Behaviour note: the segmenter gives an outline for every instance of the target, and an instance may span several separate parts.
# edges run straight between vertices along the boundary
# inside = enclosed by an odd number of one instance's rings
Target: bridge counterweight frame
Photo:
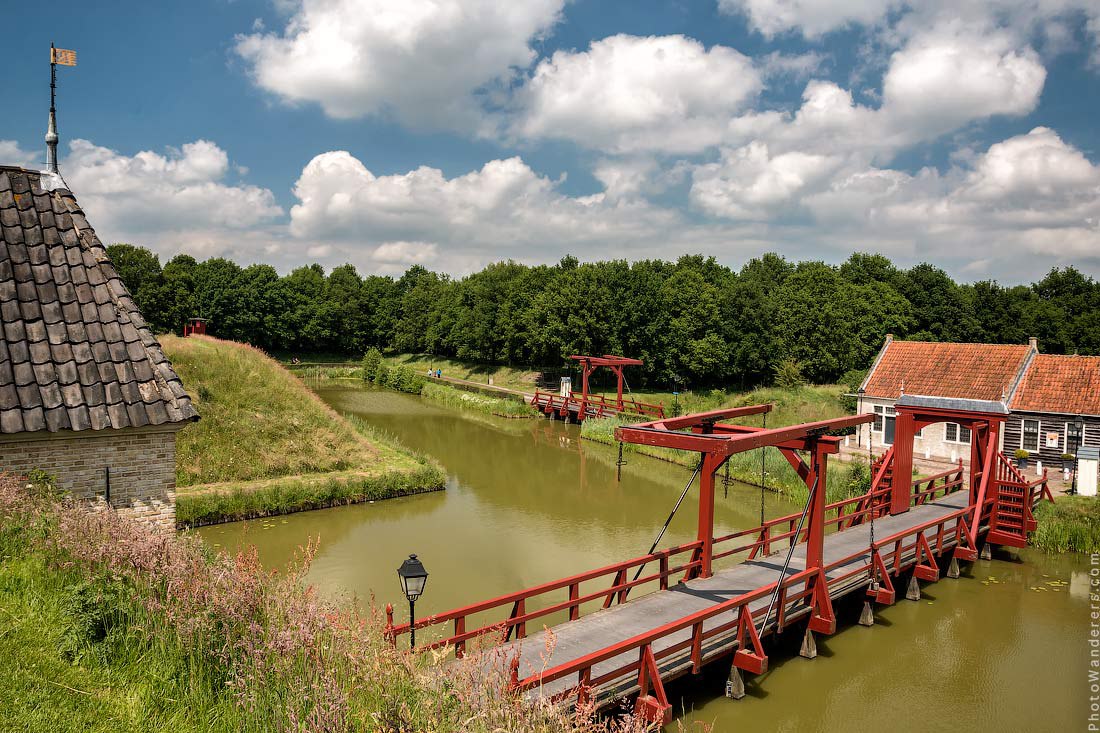
[[[865,414],[768,429],[761,427],[725,423],[721,421],[767,413],[773,408],[771,404],[757,404],[652,421],[616,428],[615,439],[624,442],[698,452],[703,457],[699,480],[700,484],[697,540],[700,544],[693,557],[694,563],[685,575],[684,580],[710,577],[713,573],[715,475],[732,455],[766,447],[776,448],[793,467],[810,490],[810,505],[806,524],[807,568],[822,567],[827,483],[827,458],[840,450],[841,438],[827,434],[871,422],[874,416]],[[808,460],[799,454],[806,453]]]

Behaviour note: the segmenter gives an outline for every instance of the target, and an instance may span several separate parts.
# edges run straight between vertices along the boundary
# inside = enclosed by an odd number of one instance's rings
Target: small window
[[[1021,447],[1025,450],[1032,452],[1038,451],[1039,443],[1039,437],[1040,421],[1035,419],[1024,419],[1022,422]]]
[[[883,414],[881,406],[875,406],[874,411],[874,416],[873,431],[880,432],[883,430]]]
[[[953,443],[968,444],[971,442],[971,433],[970,429],[955,423],[945,423],[945,441]]]
[[[1080,435],[1074,422],[1066,422],[1066,448],[1067,452],[1078,449],[1083,443],[1083,434]],[[1083,425],[1080,433],[1084,433],[1084,427]]]

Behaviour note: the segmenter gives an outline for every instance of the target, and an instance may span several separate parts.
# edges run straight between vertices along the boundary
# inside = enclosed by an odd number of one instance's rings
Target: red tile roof
[[[1100,356],[1054,355],[1040,354],[1034,358],[1009,407],[1017,411],[1052,412],[1058,413],[1100,415]]]
[[[1013,345],[890,341],[865,384],[865,395],[896,400],[901,394],[997,401],[1010,394],[1030,351],[1028,345]]]

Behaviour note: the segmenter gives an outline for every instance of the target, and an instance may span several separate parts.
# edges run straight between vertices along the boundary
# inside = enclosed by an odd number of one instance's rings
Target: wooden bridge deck
[[[767,557],[754,559],[715,572],[711,577],[678,584],[553,627],[554,645],[549,657],[546,652],[546,630],[535,632],[501,647],[502,655],[494,654],[493,659],[519,657],[519,676],[523,678],[592,653],[777,581],[788,549],[785,545]],[[944,517],[968,506],[968,491],[960,491],[914,508],[903,514],[875,519],[875,537],[883,538]],[[824,558],[827,565],[866,550],[846,563],[831,569],[826,576],[833,581],[868,563],[869,525],[859,525],[824,537]],[[687,640],[691,634],[690,627],[653,642],[662,678],[667,681],[693,669],[688,649],[661,659],[659,652]],[[593,695],[601,707],[620,697],[637,691],[637,673],[631,673],[593,689]],[[708,637],[702,648],[703,663],[731,654],[737,644],[734,632]],[[862,574],[828,586],[833,599],[864,589],[869,581]],[[593,679],[638,659],[636,650],[596,664],[592,669]],[[556,695],[577,683],[575,677],[552,680],[530,694]],[[805,543],[796,547],[786,575],[792,576],[805,569]],[[789,604],[784,619],[787,624],[810,612],[804,603],[795,602]],[[713,629],[737,617],[723,613],[704,621],[704,629]],[[751,611],[768,606],[768,597],[749,604]],[[775,630],[777,612],[773,612],[771,621],[761,635]],[[937,531],[934,527],[924,532],[931,542]],[[954,537],[944,540],[944,548],[954,546]]]

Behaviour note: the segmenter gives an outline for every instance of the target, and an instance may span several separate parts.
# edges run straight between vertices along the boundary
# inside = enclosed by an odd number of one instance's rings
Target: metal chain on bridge
[[[622,466],[626,465],[626,462],[623,457],[624,449],[623,442],[620,440],[618,448],[618,457],[616,462],[617,474],[616,482],[621,482],[621,472]]]
[[[870,590],[877,591],[878,585],[875,575],[874,559],[875,531],[874,522],[876,509],[875,504],[873,455],[871,445],[871,431],[869,430],[867,462],[869,477],[868,501],[869,521],[869,568]]]

